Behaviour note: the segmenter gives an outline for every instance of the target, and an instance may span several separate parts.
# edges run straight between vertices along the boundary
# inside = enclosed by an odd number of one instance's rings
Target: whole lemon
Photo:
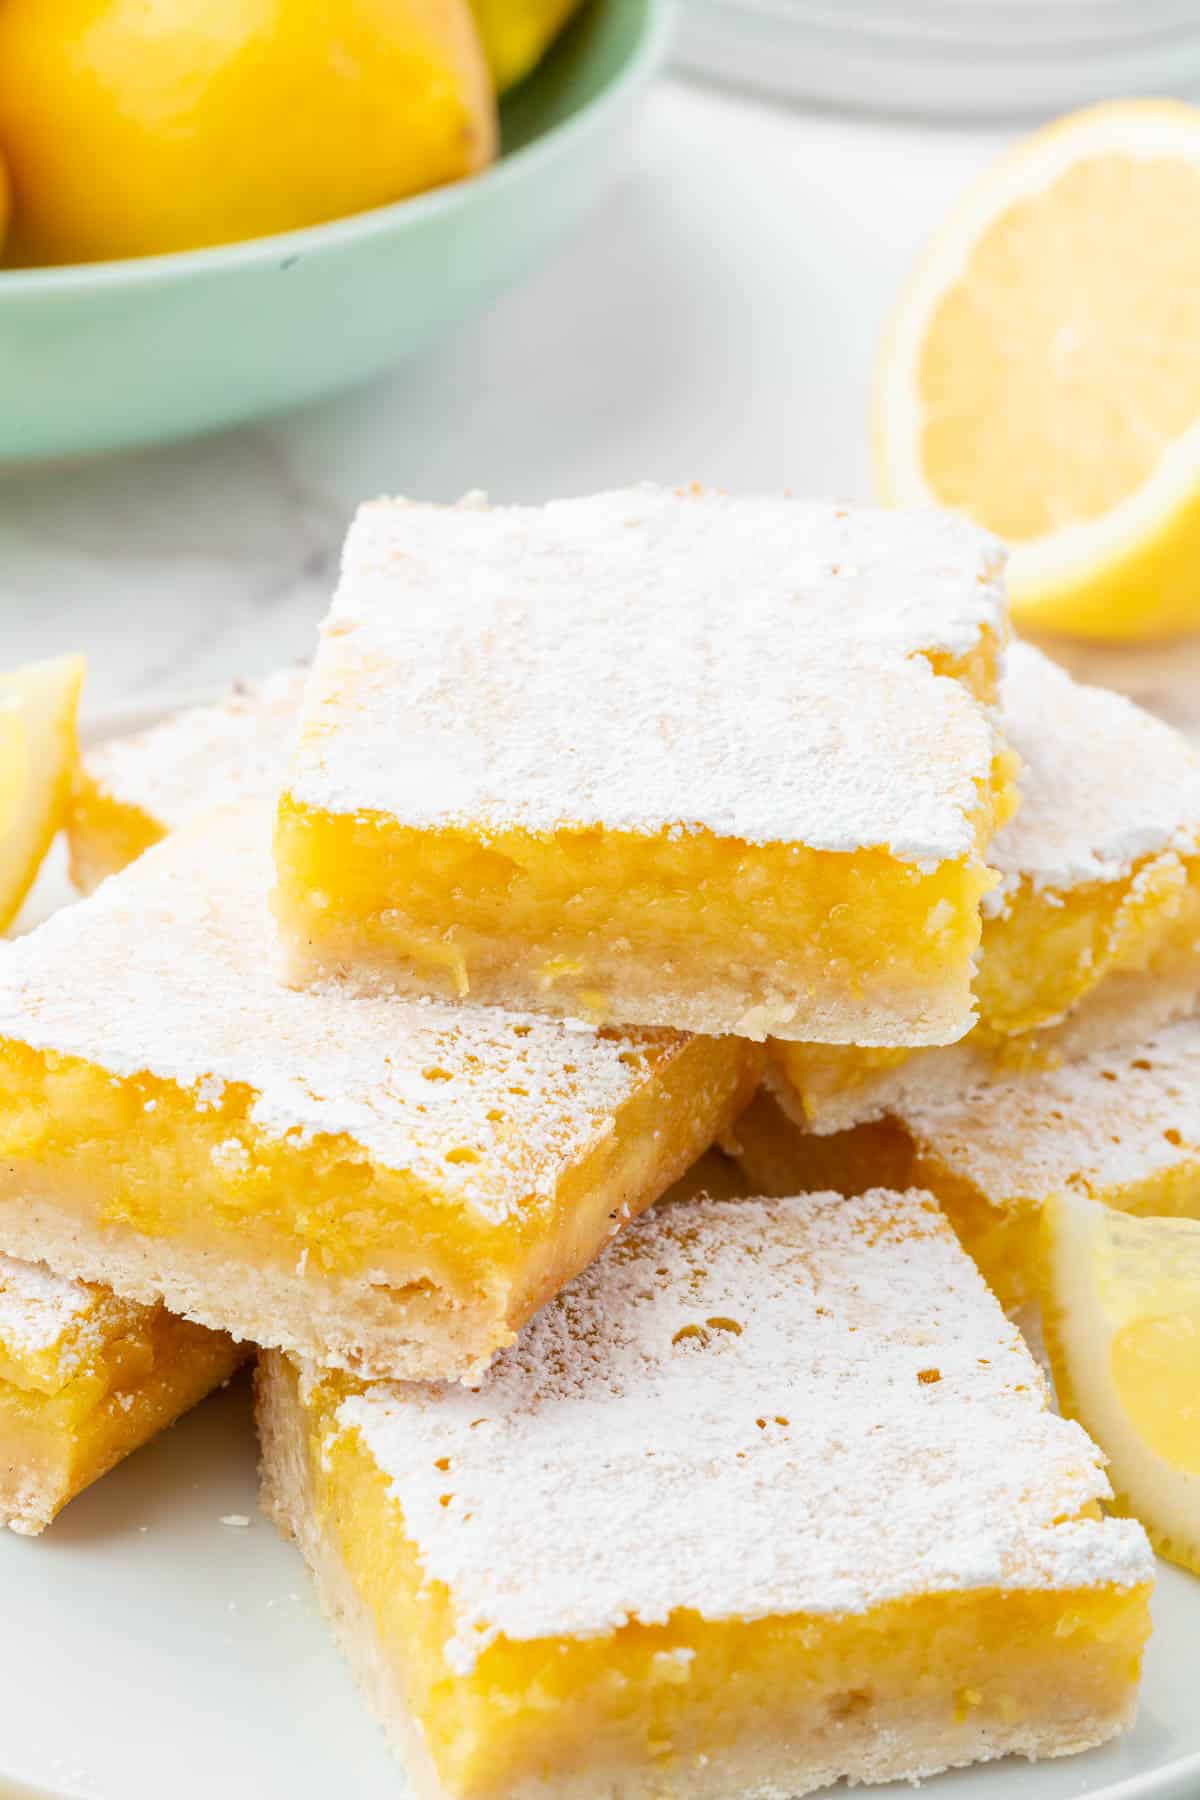
[[[303,226],[380,205],[476,171],[496,153],[496,117],[492,85],[469,0],[0,0],[0,137],[13,188],[12,261],[56,263],[137,256],[231,241]]]
[[[503,92],[524,78],[537,63],[579,5],[581,0],[473,0],[476,18],[497,89]]]

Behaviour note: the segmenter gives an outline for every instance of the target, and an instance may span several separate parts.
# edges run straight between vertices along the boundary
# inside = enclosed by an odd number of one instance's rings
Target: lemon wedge
[[[1196,297],[1200,290],[1200,111],[1176,101],[1122,101],[1073,114],[1017,145],[971,189],[938,233],[902,298],[880,355],[875,398],[878,485],[893,504],[950,506],[996,532],[1013,547],[1009,575],[1014,614],[1028,626],[1111,639],[1163,636],[1200,625],[1200,339]]]
[[[66,811],[77,760],[76,722],[85,665],[81,656],[66,656],[0,673],[0,929],[6,929],[16,916],[38,872]]]
[[[28,739],[21,704],[13,695],[0,697],[0,843],[14,827],[19,816],[28,779],[29,761]]]
[[[1045,1336],[1061,1408],[1081,1424],[1108,1455],[1117,1508],[1140,1519],[1156,1548],[1165,1556],[1200,1574],[1200,1221],[1184,1218],[1142,1218],[1120,1213],[1079,1195],[1060,1195],[1045,1208],[1042,1223],[1042,1295]]]
[[[7,257],[16,267],[125,259],[254,239],[381,207],[477,172],[495,160],[498,132],[493,85],[469,0],[156,0],[0,0],[0,138],[15,197]]]

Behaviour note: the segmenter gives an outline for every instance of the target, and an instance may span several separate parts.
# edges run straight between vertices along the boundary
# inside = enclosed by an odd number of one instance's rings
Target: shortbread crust
[[[772,1056],[772,1078],[778,1099],[798,1122],[817,1132],[839,1131],[929,1098],[1135,1040],[1192,1011],[1200,997],[1200,756],[1176,731],[1117,694],[1077,683],[1031,645],[1012,643],[1002,686],[1002,730],[1021,762],[1021,806],[993,840],[988,854],[1002,881],[983,901],[984,925],[975,989],[982,1015],[976,1028],[956,1045],[936,1049],[867,1051],[781,1043]]]
[[[824,1137],[799,1130],[765,1091],[729,1134],[751,1183],[781,1193],[805,1185],[831,1185],[847,1192],[885,1180],[919,1182],[933,1191],[996,1293],[1010,1307],[1026,1303],[1036,1291],[1037,1226],[1044,1203],[1056,1192],[1080,1192],[1125,1212],[1200,1218],[1200,1018],[1174,1023],[1141,1043],[957,1094],[915,1101],[885,1120]]]
[[[647,488],[528,509],[379,502],[359,510],[304,702],[300,736],[279,810],[275,904],[297,982],[336,974],[365,986],[607,1021],[864,1044],[948,1043],[968,1030],[987,839],[1014,799],[990,713],[1006,626],[1000,546],[959,519]]]
[[[173,834],[90,896],[0,952],[0,1248],[89,1279],[264,1345],[276,1344],[336,1366],[403,1378],[464,1377],[480,1371],[532,1311],[692,1163],[751,1096],[761,1061],[755,1046],[654,1031],[603,1033],[490,1009],[287,989],[275,980],[265,895],[271,854],[265,813],[220,814]]]
[[[228,1378],[251,1351],[225,1336],[171,1316],[162,1308],[122,1302],[105,1289],[56,1275],[44,1266],[0,1255],[0,1523],[27,1535],[39,1533],[73,1497]]]
[[[259,1377],[266,1506],[304,1549],[351,1657],[405,1758],[417,1794],[466,1800],[601,1796],[797,1796],[833,1780],[913,1778],[1007,1752],[1056,1755],[1102,1741],[1130,1722],[1153,1564],[1141,1527],[1094,1516],[1107,1490],[1099,1453],[1077,1427],[1049,1413],[1042,1377],[927,1194],[687,1202],[649,1212],[532,1322],[474,1391],[360,1384],[268,1357]]]
[[[173,830],[215,809],[275,793],[295,730],[307,670],[300,665],[277,670],[258,682],[237,682],[219,703],[182,710],[143,731],[109,740],[86,752],[78,770],[66,823],[72,881],[86,893]]]

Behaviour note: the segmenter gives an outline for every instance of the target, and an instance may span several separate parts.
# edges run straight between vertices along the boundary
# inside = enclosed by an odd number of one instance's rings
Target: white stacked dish
[[[714,79],[810,103],[878,112],[971,119],[1044,115],[1127,94],[1200,95],[1200,7],[1188,0],[844,0],[683,0],[678,58],[685,67]]]

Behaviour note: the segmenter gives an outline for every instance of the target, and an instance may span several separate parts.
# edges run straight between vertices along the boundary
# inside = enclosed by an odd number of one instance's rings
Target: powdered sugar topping
[[[1071,1189],[1103,1198],[1107,1192],[1200,1164],[1200,1019],[1189,1018],[1167,1027],[1134,1048],[1103,1052],[1053,1070],[1029,1073],[941,1101],[920,1102],[902,1110],[902,1120],[914,1136],[959,1176],[971,1182],[998,1207],[1025,1201],[1042,1202],[1052,1193]]]
[[[384,1166],[413,1173],[492,1222],[514,1217],[551,1197],[564,1170],[612,1132],[621,1105],[686,1046],[686,1039],[666,1030],[596,1032],[490,1008],[461,1009],[434,1002],[357,997],[335,984],[321,991],[293,991],[276,980],[265,897],[271,876],[269,820],[255,809],[210,816],[168,838],[76,906],[65,909],[28,936],[0,947],[0,1036],[92,1062],[120,1079],[147,1073],[190,1089],[197,1106],[217,1107],[232,1082],[252,1089],[250,1118],[269,1135],[345,1134]]]
[[[121,804],[136,807],[170,831],[212,809],[276,793],[293,738],[307,672],[306,668],[284,668],[255,683],[238,683],[220,703],[180,711],[146,731],[108,741],[85,755],[85,772],[105,794]]]
[[[15,1351],[43,1350],[52,1347],[71,1326],[86,1316],[93,1304],[94,1290],[86,1283],[57,1276],[43,1264],[26,1262],[0,1253],[0,1343]]]
[[[1170,850],[1193,855],[1200,846],[1200,757],[1179,734],[1120,695],[1078,683],[1029,644],[1012,643],[1002,684],[1002,726],[1006,739],[1022,760],[1021,805],[1016,815],[994,838],[987,858],[1003,874],[1003,885],[985,898],[985,910],[1000,911],[1019,883],[1065,891],[1082,883],[1120,879],[1143,857]]]
[[[132,1325],[148,1309],[119,1300],[105,1289],[85,1282],[59,1276],[42,1263],[28,1262],[0,1254],[0,1361],[10,1378],[20,1379],[22,1360],[39,1359],[38,1376],[45,1374],[45,1358],[53,1356],[52,1387],[61,1384],[79,1372],[93,1354]],[[39,1378],[32,1385],[46,1385]]]
[[[854,1612],[900,1597],[967,1588],[1065,1587],[1148,1581],[1152,1560],[1139,1526],[1072,1518],[1107,1489],[1098,1453],[1079,1428],[1048,1413],[1041,1374],[928,1196],[875,1192],[854,1201],[837,1196],[679,1203],[645,1215],[531,1323],[473,1391],[378,1384],[340,1405],[337,1426],[358,1429],[394,1491],[427,1577],[448,1586],[457,1623],[446,1656],[462,1672],[497,1635],[516,1640],[609,1632],[630,1620],[661,1622],[682,1607],[712,1619]]]
[[[342,576],[304,703],[301,741],[287,784],[298,803],[336,813],[378,810],[411,826],[546,830],[579,825],[643,832],[700,828],[754,842],[794,842],[835,852],[884,845],[901,858],[931,862],[970,854],[980,787],[989,781],[994,742],[989,718],[961,681],[933,674],[928,657],[967,659],[988,632],[1005,635],[1001,550],[995,542],[957,518],[643,488],[535,508],[435,507],[384,501],[362,508],[347,539]]]

